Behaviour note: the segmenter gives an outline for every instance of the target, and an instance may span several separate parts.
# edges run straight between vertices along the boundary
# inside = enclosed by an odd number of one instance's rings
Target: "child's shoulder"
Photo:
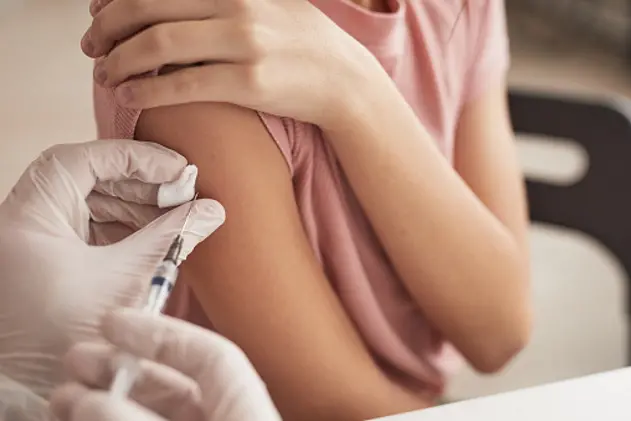
[[[507,38],[506,29],[506,21],[505,0],[461,0],[466,2],[464,8],[471,30],[483,35],[489,33],[493,33]]]
[[[505,0],[403,0],[411,13],[430,21],[435,25],[439,25],[444,29],[465,31],[472,35],[484,29],[485,26],[496,25],[498,21],[504,21],[505,17]]]
[[[475,55],[475,50],[484,49],[505,49],[508,44],[508,38],[506,26],[505,0],[398,0],[400,4],[404,4],[407,10],[407,17],[408,30],[411,36],[420,39],[437,41],[435,47],[439,51],[444,49],[453,50],[459,46],[463,49],[463,53],[471,53]]]
[[[436,73],[435,80],[445,79],[442,91],[449,92],[463,102],[473,99],[482,93],[493,83],[504,78],[510,63],[509,42],[506,24],[505,0],[398,0],[405,3],[407,10],[408,32],[412,40],[408,43],[415,58],[410,58],[411,61],[420,61],[423,67],[429,67]]]

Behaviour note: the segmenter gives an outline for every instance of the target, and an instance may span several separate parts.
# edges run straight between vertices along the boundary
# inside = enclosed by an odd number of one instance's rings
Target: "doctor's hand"
[[[110,309],[137,305],[145,293],[151,274],[166,251],[170,242],[179,231],[189,207],[187,203],[166,213],[156,206],[159,186],[175,182],[186,172],[186,160],[178,154],[155,144],[109,140],[78,144],[59,145],[48,150],[29,166],[0,208],[0,265],[3,275],[0,297],[0,376],[7,378],[46,399],[53,388],[64,380],[62,357],[75,342],[98,339],[100,319]],[[193,205],[191,218],[184,233],[184,251],[185,255],[223,223],[224,209],[215,201],[199,200]],[[193,187],[186,194],[192,198]]]
[[[244,354],[237,346],[215,333],[173,318],[148,315],[132,308],[109,313],[103,324],[103,334],[112,344],[83,343],[76,346],[66,356],[66,367],[73,382],[58,388],[51,400],[51,409],[60,421],[252,421],[279,421],[280,417],[270,399],[264,384]],[[141,373],[131,393],[132,401],[110,397],[107,392],[93,389],[107,389],[112,381],[115,356],[119,350],[143,358]]]

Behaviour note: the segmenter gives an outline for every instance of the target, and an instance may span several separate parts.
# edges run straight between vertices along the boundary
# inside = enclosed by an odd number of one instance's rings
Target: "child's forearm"
[[[525,342],[529,330],[527,266],[523,250],[513,234],[476,196],[442,156],[428,133],[389,80],[379,85],[379,76],[371,78],[370,88],[364,89],[363,106],[356,103],[339,111],[336,127],[330,127],[327,134],[348,179],[395,267],[413,296],[431,322],[481,371],[493,371],[506,362]]]

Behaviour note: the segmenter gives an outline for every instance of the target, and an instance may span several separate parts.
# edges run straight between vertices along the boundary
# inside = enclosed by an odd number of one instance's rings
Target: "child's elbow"
[[[477,332],[480,340],[476,341],[475,358],[470,358],[471,365],[478,371],[485,374],[497,373],[503,369],[528,345],[532,334],[533,314],[532,304],[530,300],[528,262],[518,252],[512,253],[513,259],[506,258],[506,261],[515,263],[509,266],[512,270],[508,270],[501,275],[498,284],[506,282],[506,273],[513,273],[510,284],[514,285],[514,288],[502,291],[501,296],[495,297],[496,306],[488,305],[488,311],[483,318],[485,327]]]
[[[531,335],[531,317],[525,316],[507,326],[502,334],[489,335],[486,340],[484,346],[480,348],[475,358],[471,358],[470,362],[474,369],[483,374],[493,374],[501,371],[528,345]]]

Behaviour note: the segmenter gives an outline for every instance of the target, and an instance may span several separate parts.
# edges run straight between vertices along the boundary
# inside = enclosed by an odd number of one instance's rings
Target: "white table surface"
[[[631,421],[631,367],[619,370],[532,388],[447,405],[413,413],[384,418],[379,421],[532,421]]]

